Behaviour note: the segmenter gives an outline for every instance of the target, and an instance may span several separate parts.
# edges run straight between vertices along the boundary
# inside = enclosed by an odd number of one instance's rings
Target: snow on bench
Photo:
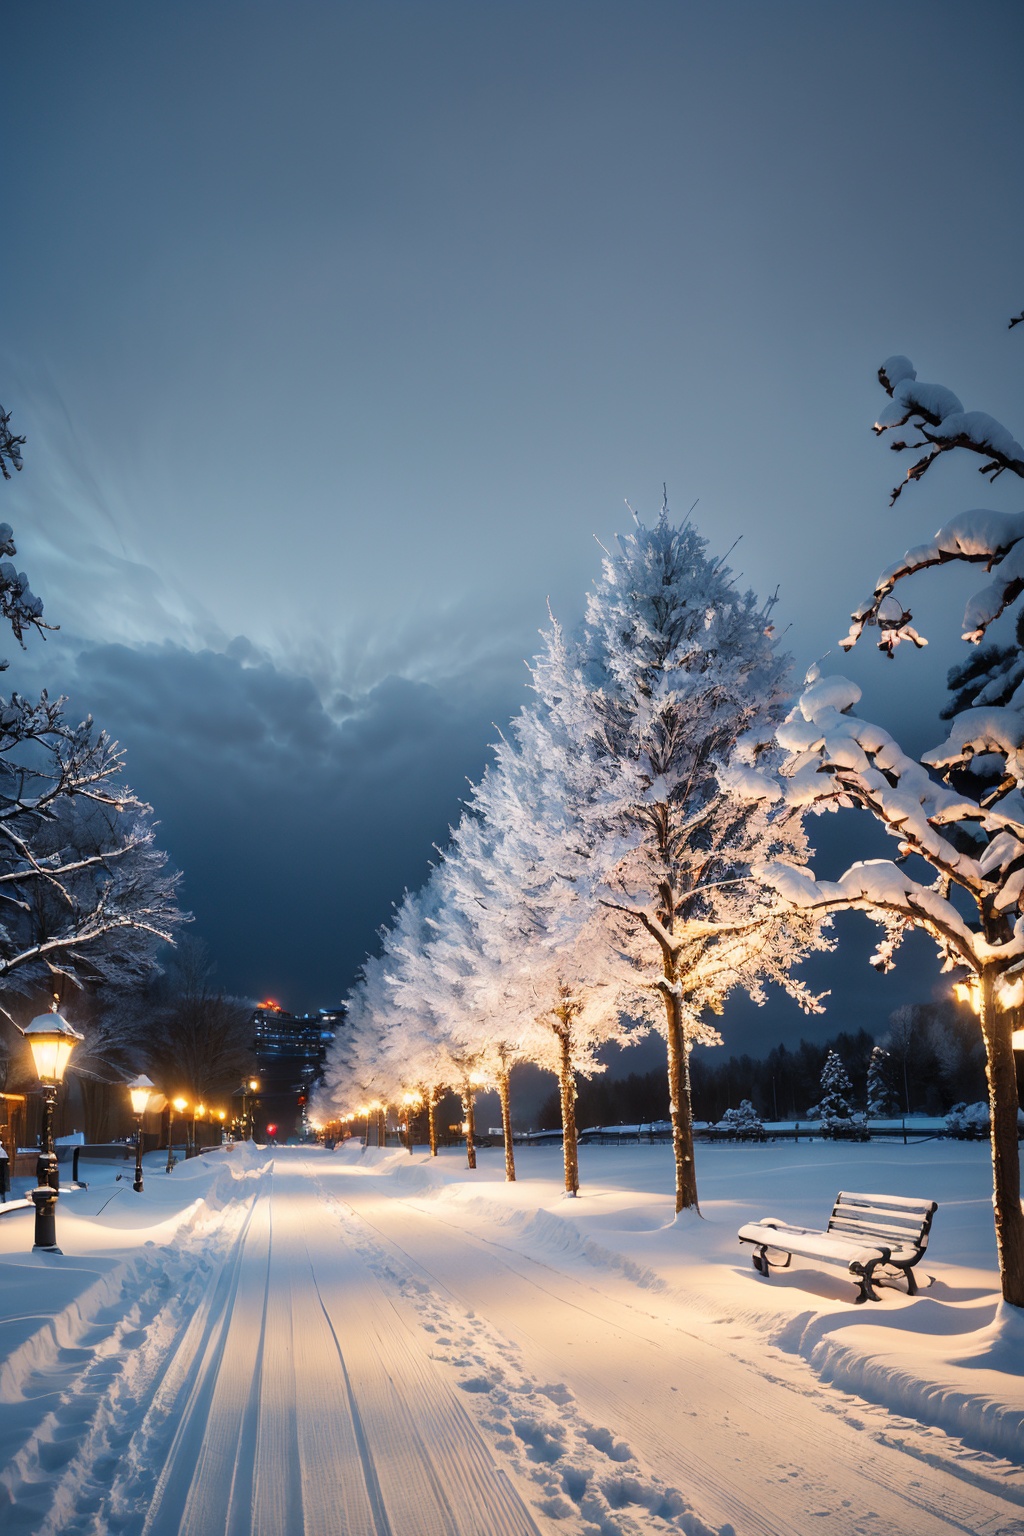
[[[906,1276],[908,1294],[916,1295],[918,1288],[912,1269],[924,1255],[937,1202],[917,1198],[848,1192],[839,1192],[826,1231],[796,1227],[772,1216],[739,1228],[738,1241],[757,1245],[751,1262],[766,1279],[770,1276],[770,1263],[782,1268],[789,1267],[793,1255],[845,1265],[861,1287],[855,1301],[881,1300],[873,1286],[883,1278],[875,1275],[876,1269],[896,1269]],[[786,1255],[784,1263],[768,1258],[769,1251]]]

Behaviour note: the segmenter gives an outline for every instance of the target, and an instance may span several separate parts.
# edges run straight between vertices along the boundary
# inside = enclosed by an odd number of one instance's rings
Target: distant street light
[[[168,1158],[165,1172],[170,1173],[175,1165],[176,1161],[173,1152],[173,1116],[175,1109],[181,1115],[187,1107],[187,1101],[184,1097],[180,1096],[169,1102],[168,1141]]]
[[[34,1248],[59,1253],[55,1235],[55,1207],[59,1192],[59,1172],[52,1134],[52,1113],[56,1100],[57,1085],[61,1082],[73,1049],[84,1037],[59,1014],[55,997],[50,1013],[35,1017],[21,1033],[29,1042],[37,1075],[43,1090],[43,1120],[36,1174],[37,1188],[30,1192],[35,1208]]]
[[[155,1086],[147,1076],[140,1075],[127,1084],[133,1111],[137,1118],[136,1145],[136,1164],[133,1188],[136,1192],[142,1192],[144,1187],[143,1180],[142,1154],[143,1118],[151,1095]]]

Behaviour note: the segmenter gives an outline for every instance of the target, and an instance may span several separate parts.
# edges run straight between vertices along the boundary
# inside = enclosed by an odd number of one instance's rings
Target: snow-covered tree
[[[564,664],[537,667],[534,680],[546,708],[571,743],[577,813],[589,845],[585,879],[604,916],[604,940],[621,959],[619,1006],[660,1030],[666,1040],[676,1177],[676,1209],[698,1208],[689,1084],[689,1051],[695,1043],[717,1043],[721,1037],[708,1021],[737,986],[761,1003],[767,981],[777,982],[809,1010],[819,1006],[791,970],[812,948],[825,946],[820,924],[786,911],[755,871],[767,857],[803,858],[806,849],[798,813],[735,794],[763,755],[785,710],[787,659],[780,655],[770,621],[771,606],[738,589],[724,561],[711,557],[693,525],[674,526],[665,505],[653,529],[641,523],[606,556],[601,579],[589,599],[583,641]]]
[[[897,842],[898,859],[857,862],[836,882],[817,881],[809,870],[778,862],[765,876],[795,905],[805,911],[863,910],[884,929],[872,963],[887,971],[903,936],[916,927],[934,939],[944,970],[959,975],[959,991],[975,1006],[985,1044],[989,1094],[996,1236],[1004,1300],[1024,1308],[1024,1235],[1017,1126],[1018,1094],[1012,1043],[1012,1011],[1024,1002],[1024,694],[1019,686],[997,704],[979,695],[950,721],[947,739],[914,761],[885,730],[853,715],[861,690],[844,678],[822,678],[814,668],[798,705],[778,734],[789,755],[785,770],[789,803],[816,810],[855,808],[869,812]],[[967,602],[962,638],[978,644],[990,626],[1024,591],[1024,512],[973,510],[959,514],[881,574],[871,597],[856,610],[844,647],[853,646],[868,623],[881,629],[879,647],[891,657],[902,641],[925,644],[893,589],[911,573],[955,561],[984,565],[993,578]],[[958,447],[982,457],[981,471],[994,479],[1006,471],[1024,479],[1024,450],[1005,428],[984,413],[965,412],[948,389],[920,384],[908,359],[898,356],[885,362],[878,376],[893,402],[875,424],[880,433],[911,422],[928,451],[906,477],[918,481],[941,454]]]
[[[809,1112],[809,1116],[821,1123],[823,1136],[830,1139],[849,1134],[856,1128],[851,1101],[853,1093],[852,1084],[841,1059],[834,1050],[829,1050],[823,1067],[820,1081],[821,1099]]]
[[[881,1046],[875,1045],[872,1050],[868,1070],[866,1090],[866,1107],[869,1118],[884,1119],[896,1112],[897,1099],[891,1076],[891,1059],[888,1052]]]
[[[50,699],[45,691],[34,701],[14,692],[0,700],[0,978],[17,990],[29,990],[57,974],[76,982],[138,981],[153,965],[154,947],[170,940],[183,918],[175,899],[179,876],[168,871],[166,856],[156,847],[151,809],[123,783],[124,756],[117,744],[88,718],[76,725],[67,720],[64,699]],[[0,560],[0,615],[24,650],[26,633],[53,628],[42,619],[43,604],[8,557]],[[0,468],[9,480],[8,464],[20,471],[22,438],[11,433],[9,414],[0,409]],[[17,554],[11,527],[0,523],[0,557]]]
[[[477,1036],[500,1064],[526,1059],[554,1072],[559,1081],[566,1193],[576,1195],[579,1185],[575,1104],[577,1079],[604,1070],[597,1051],[611,1043],[623,1045],[637,1033],[619,1009],[613,956],[602,935],[594,933],[596,909],[581,886],[589,858],[588,827],[581,819],[573,744],[550,714],[535,705],[523,710],[494,749],[496,760],[472,792],[444,867],[447,893],[474,937],[466,943],[475,956],[471,1003],[478,1017]],[[558,624],[551,624],[543,655],[535,660],[533,676],[549,688],[556,670],[569,688],[563,639]],[[506,1085],[502,1100],[507,1159],[511,1170],[506,1071],[491,1070],[495,1082]]]
[[[14,434],[10,425],[11,415],[0,406],[0,473],[4,480],[11,480],[10,470],[20,471],[23,466],[21,447],[25,445],[26,437]]]

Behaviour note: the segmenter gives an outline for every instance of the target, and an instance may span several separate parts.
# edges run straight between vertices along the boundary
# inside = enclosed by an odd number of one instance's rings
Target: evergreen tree
[[[883,1119],[895,1113],[897,1101],[892,1082],[889,1052],[876,1045],[872,1050],[867,1079],[867,1114],[869,1118]]]
[[[835,1138],[839,1133],[853,1129],[853,1114],[851,1102],[853,1091],[851,1082],[841,1059],[835,1051],[830,1051],[822,1071],[820,1084],[821,1100],[810,1111],[813,1117],[820,1120],[824,1137]]]

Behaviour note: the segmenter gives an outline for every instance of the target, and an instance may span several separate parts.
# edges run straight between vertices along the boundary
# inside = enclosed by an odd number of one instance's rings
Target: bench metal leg
[[[883,1261],[875,1259],[865,1265],[855,1264],[851,1265],[851,1272],[857,1276],[860,1290],[855,1300],[856,1305],[870,1300],[879,1302],[882,1298],[874,1288],[874,1272],[876,1265]]]

